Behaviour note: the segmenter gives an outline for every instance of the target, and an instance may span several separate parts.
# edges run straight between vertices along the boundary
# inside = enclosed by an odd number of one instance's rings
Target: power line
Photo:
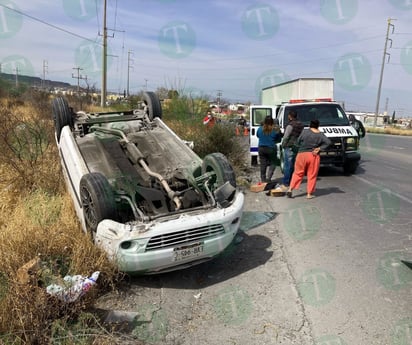
[[[73,36],[89,41],[94,43],[98,43],[88,38],[75,33],[57,26],[35,17],[25,13],[19,10],[12,8],[0,3],[0,7],[1,6],[11,11],[13,11],[31,19],[53,28],[57,30],[61,31]]]

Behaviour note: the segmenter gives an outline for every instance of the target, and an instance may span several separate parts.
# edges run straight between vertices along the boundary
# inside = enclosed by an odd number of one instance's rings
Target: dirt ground
[[[130,343],[184,345],[194,344],[203,345],[297,344],[304,345],[314,343],[301,301],[284,255],[282,241],[279,235],[276,208],[277,198],[245,190],[245,211],[242,221],[239,234],[232,245],[217,259],[189,269],[158,275],[131,278],[117,291],[101,297],[95,306],[110,312],[108,319],[114,321],[118,320],[127,321],[122,328],[122,344]]]

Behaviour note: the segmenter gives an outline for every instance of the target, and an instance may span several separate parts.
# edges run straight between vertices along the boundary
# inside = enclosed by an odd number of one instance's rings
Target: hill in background
[[[64,82],[48,80],[44,80],[40,79],[42,78],[23,75],[18,75],[18,82],[26,84],[30,86],[37,87],[42,87],[42,86],[50,88],[51,87],[65,88],[69,88],[73,87],[71,84]],[[16,74],[0,73],[0,79],[10,81],[14,83],[16,80]]]

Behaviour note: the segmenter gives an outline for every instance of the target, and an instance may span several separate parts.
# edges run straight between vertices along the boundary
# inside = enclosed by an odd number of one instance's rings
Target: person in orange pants
[[[304,129],[297,140],[298,147],[298,153],[296,159],[294,170],[289,188],[286,194],[290,199],[292,196],[292,191],[299,188],[304,176],[307,175],[307,198],[312,200],[316,185],[317,177],[320,164],[320,158],[319,154],[321,150],[325,150],[331,143],[330,139],[326,137],[323,133],[319,131],[319,121],[316,119],[310,122],[309,129]]]

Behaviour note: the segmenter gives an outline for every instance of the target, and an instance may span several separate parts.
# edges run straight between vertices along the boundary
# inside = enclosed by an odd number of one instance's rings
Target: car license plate
[[[179,261],[199,256],[203,253],[203,243],[196,243],[191,245],[174,248],[174,254],[173,261]]]

